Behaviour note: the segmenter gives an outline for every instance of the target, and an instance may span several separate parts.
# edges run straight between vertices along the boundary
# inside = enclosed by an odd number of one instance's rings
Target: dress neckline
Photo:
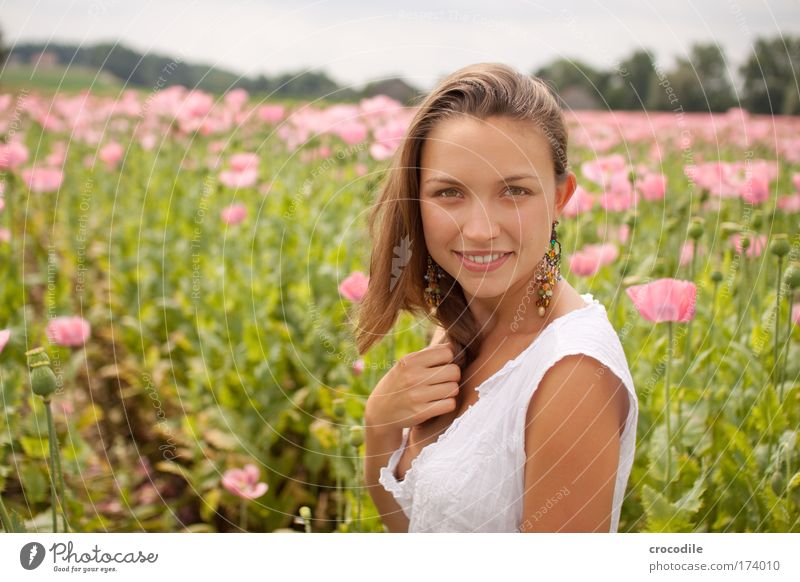
[[[551,333],[558,323],[562,323],[578,314],[586,313],[590,309],[603,305],[590,293],[580,295],[587,303],[583,306],[575,309],[554,319],[516,356],[505,363],[500,369],[478,385],[475,389],[479,394],[479,398],[458,416],[451,423],[438,437],[436,441],[425,446],[411,462],[409,467],[400,483],[405,483],[420,459],[427,454],[444,440],[480,402],[486,400],[486,396],[489,392],[488,388],[497,385],[497,380],[506,375],[523,361],[525,357],[547,333]],[[410,427],[406,437],[410,434]]]

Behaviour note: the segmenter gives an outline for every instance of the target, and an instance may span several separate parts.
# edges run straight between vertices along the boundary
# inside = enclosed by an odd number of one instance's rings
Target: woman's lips
[[[461,261],[463,266],[468,270],[476,272],[488,272],[497,269],[504,264],[504,262],[514,253],[506,253],[498,259],[489,263],[480,263],[472,261],[457,251],[454,251]]]

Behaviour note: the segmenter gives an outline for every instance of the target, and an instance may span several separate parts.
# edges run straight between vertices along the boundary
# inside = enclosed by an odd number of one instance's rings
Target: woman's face
[[[532,124],[499,117],[477,120],[465,116],[442,121],[435,126],[422,146],[419,190],[422,223],[428,252],[439,265],[459,282],[468,298],[495,298],[519,284],[527,285],[549,245],[552,223],[559,215],[575,189],[574,174],[556,185],[550,146],[543,133]]]

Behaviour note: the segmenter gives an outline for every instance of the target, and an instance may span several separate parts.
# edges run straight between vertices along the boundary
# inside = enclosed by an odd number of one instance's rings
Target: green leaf
[[[36,459],[45,459],[49,458],[49,440],[47,437],[43,438],[39,437],[22,436],[20,439],[20,443],[25,453],[29,458]]]

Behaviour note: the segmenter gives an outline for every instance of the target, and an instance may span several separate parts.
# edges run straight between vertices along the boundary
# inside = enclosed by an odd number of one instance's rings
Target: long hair
[[[496,116],[532,123],[548,140],[557,183],[567,176],[567,130],[563,112],[555,95],[541,79],[521,74],[509,66],[498,63],[478,63],[460,69],[443,79],[420,103],[403,139],[390,164],[386,181],[369,215],[369,231],[372,243],[368,289],[359,306],[356,341],[359,354],[363,354],[390,330],[401,310],[429,318],[446,330],[448,339],[455,349],[454,361],[463,371],[478,355],[481,340],[477,323],[472,316],[460,284],[445,272],[441,280],[442,300],[438,309],[430,309],[424,300],[425,276],[428,255],[423,234],[419,200],[420,155],[424,141],[438,122],[457,116],[466,116],[481,120]]]

